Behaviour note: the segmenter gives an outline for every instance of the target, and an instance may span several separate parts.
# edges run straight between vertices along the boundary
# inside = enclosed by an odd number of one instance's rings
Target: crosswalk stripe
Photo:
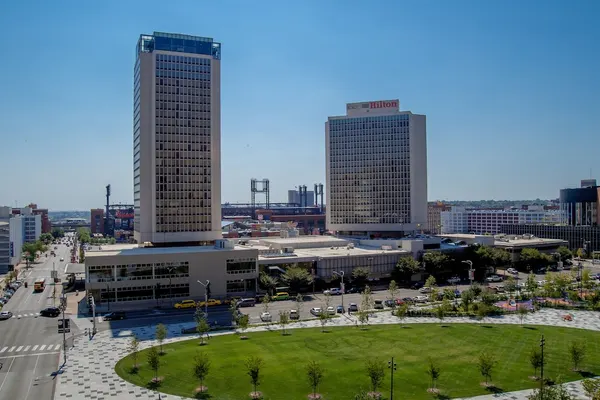
[[[18,315],[17,318],[21,318],[22,316],[23,315]]]
[[[16,347],[17,346],[12,346],[8,351],[8,352],[12,352]]]
[[[21,350],[23,347],[24,346],[20,346],[14,351],[18,352],[21,351]]]
[[[55,346],[55,350],[59,350],[61,347],[61,345],[59,344]]]
[[[32,351],[35,351],[38,347],[38,345],[34,345],[36,346],[33,346]]]
[[[41,345],[39,349],[40,351],[45,350],[43,349],[47,346],[45,345]]]
[[[27,350],[28,352],[31,346],[27,346],[22,350],[26,352]]]
[[[1,353],[5,352],[8,348],[9,347],[4,347],[0,350],[0,354]]]

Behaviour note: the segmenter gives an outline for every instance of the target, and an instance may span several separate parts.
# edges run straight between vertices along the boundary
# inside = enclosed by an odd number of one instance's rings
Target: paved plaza
[[[140,350],[158,344],[153,339],[156,325],[124,330],[102,331],[91,340],[85,335],[74,339],[74,347],[68,352],[68,361],[62,372],[58,374],[55,399],[59,400],[84,398],[97,400],[110,399],[120,400],[139,399],[158,399],[158,394],[148,389],[131,384],[120,378],[114,370],[115,364],[128,354],[127,347],[131,334],[135,333],[141,341]],[[545,309],[528,316],[525,320],[525,324],[559,326],[600,331],[600,313],[584,311],[569,311],[573,317],[572,321],[564,321],[565,311]],[[485,395],[472,398],[479,400],[505,399],[510,400],[525,400],[532,390],[522,391]],[[193,335],[181,335],[181,329],[191,327],[193,323],[168,325],[169,335],[164,344],[193,338]],[[396,324],[400,321],[389,312],[375,313],[369,320],[369,324]],[[519,317],[514,315],[483,319],[482,324],[520,324]],[[579,381],[565,384],[569,392],[577,399],[587,399]],[[331,320],[329,326],[351,326],[357,324],[354,318],[344,316]],[[440,323],[436,318],[406,318],[402,323]],[[290,324],[289,328],[319,327],[319,321],[313,320]],[[474,319],[462,318],[447,318],[445,323],[473,323]],[[246,332],[255,332],[270,329],[278,329],[277,325],[251,327]],[[186,399],[175,395],[161,394],[161,399]],[[214,334],[231,334],[230,332]]]

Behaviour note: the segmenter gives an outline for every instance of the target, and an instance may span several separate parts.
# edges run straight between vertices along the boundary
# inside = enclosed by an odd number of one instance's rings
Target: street
[[[0,398],[25,400],[32,399],[49,400],[53,398],[55,379],[53,375],[58,369],[62,360],[58,360],[63,342],[63,335],[58,333],[57,326],[58,318],[39,317],[39,311],[53,304],[53,288],[50,277],[53,265],[59,273],[59,277],[64,278],[64,271],[66,264],[70,259],[69,250],[65,245],[57,245],[56,257],[46,257],[42,255],[30,269],[21,271],[19,279],[28,283],[28,287],[21,286],[10,300],[2,310],[14,313],[11,319],[0,321],[0,394]],[[46,278],[46,287],[42,293],[33,293],[34,281],[40,278]],[[56,304],[59,305],[60,287],[57,286]],[[70,336],[76,333],[76,328],[72,323]],[[65,261],[59,262],[62,257]]]

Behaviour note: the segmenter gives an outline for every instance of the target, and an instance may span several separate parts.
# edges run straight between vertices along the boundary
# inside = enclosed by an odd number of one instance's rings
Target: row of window
[[[180,55],[160,54],[156,54],[156,61],[159,62],[177,63],[185,65],[210,65],[211,61],[211,58],[193,57]]]

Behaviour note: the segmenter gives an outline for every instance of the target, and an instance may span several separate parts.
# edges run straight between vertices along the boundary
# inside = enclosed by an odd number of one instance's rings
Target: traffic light
[[[70,333],[70,319],[61,320],[63,319],[59,320],[58,321],[58,333]],[[64,326],[63,324],[64,321]]]

